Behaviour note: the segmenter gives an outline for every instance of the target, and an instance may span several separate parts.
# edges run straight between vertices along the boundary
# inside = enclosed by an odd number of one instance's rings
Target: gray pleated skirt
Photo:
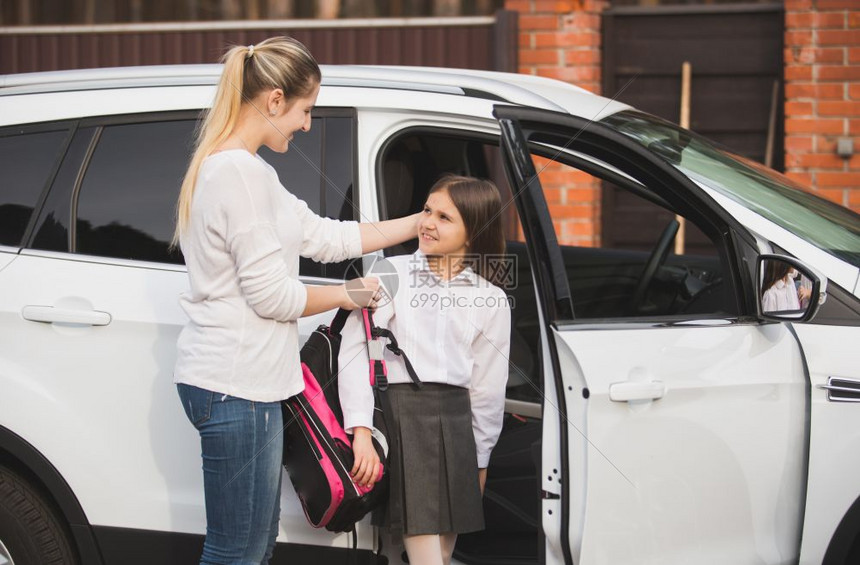
[[[376,525],[388,527],[395,540],[407,535],[474,532],[484,528],[483,508],[478,476],[477,459],[468,389],[436,383],[425,383],[419,390],[408,384],[390,385],[386,393],[391,404],[388,418],[390,450],[389,459],[391,470],[388,504],[374,514],[373,521]]]

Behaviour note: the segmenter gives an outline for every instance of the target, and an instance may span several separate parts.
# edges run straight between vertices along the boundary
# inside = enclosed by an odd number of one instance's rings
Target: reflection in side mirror
[[[791,321],[808,321],[814,316],[826,296],[821,291],[821,279],[801,262],[791,257],[775,255],[761,255],[758,260],[759,302],[760,317],[770,320]]]

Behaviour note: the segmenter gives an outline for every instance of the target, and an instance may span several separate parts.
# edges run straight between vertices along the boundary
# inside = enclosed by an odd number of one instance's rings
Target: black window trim
[[[66,258],[70,255],[90,262],[167,270],[185,270],[185,266],[173,263],[120,258],[76,253],[77,205],[81,187],[103,128],[118,125],[192,120],[199,121],[207,110],[175,110],[85,117],[75,120],[65,120],[21,126],[8,126],[0,129],[0,135],[11,127],[31,133],[62,129],[61,125],[66,124],[69,129],[69,133],[64,143],[60,157],[56,160],[49,179],[42,191],[17,251],[27,250],[27,254],[55,256],[59,254]],[[77,171],[75,182],[70,192],[68,241],[65,251],[44,250],[32,248],[37,220],[42,216],[43,208],[68,149],[78,131],[89,127],[96,128]],[[353,178],[351,193],[352,205],[352,219],[357,220],[361,217],[358,185],[359,181],[357,140],[358,134],[356,109],[352,107],[313,107],[312,118],[349,118],[351,123],[352,172]],[[324,211],[325,190],[329,181],[321,164],[320,201]],[[325,127],[321,139],[322,154],[321,161],[325,160]],[[21,134],[19,130],[7,135]],[[321,278],[314,275],[307,275],[311,278]]]

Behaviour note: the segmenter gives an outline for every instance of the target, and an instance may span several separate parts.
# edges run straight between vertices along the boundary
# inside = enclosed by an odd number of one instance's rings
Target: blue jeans
[[[200,565],[266,565],[271,557],[277,537],[280,511],[281,467],[283,445],[282,434],[283,420],[280,402],[255,402],[206,390],[186,384],[177,384],[178,392],[187,416],[200,434],[204,483],[207,529]]]

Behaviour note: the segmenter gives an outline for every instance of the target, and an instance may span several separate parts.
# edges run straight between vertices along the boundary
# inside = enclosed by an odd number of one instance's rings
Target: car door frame
[[[738,298],[737,323],[760,323],[755,316],[754,268],[742,248],[757,249],[755,238],[704,191],[669,163],[657,157],[635,141],[597,122],[568,114],[530,108],[497,105],[493,112],[501,128],[501,145],[506,173],[515,192],[514,201],[520,215],[535,279],[542,320],[542,333],[549,339],[561,321],[575,319],[570,291],[559,245],[540,183],[530,181],[538,178],[531,157],[533,149],[524,131],[574,130],[578,132],[565,148],[586,153],[622,170],[633,166],[644,175],[638,180],[647,186],[660,185],[672,196],[680,214],[716,229],[717,243],[733,287]],[[566,565],[574,562],[570,544],[571,529],[569,451],[570,440],[566,426],[558,425],[560,493],[549,493],[541,487],[543,500],[559,502],[560,526],[558,542]],[[569,418],[563,390],[565,385],[560,370],[559,352],[555,340],[545,339],[551,375],[557,395],[554,399],[561,422]],[[589,392],[585,387],[581,395],[587,399]]]

